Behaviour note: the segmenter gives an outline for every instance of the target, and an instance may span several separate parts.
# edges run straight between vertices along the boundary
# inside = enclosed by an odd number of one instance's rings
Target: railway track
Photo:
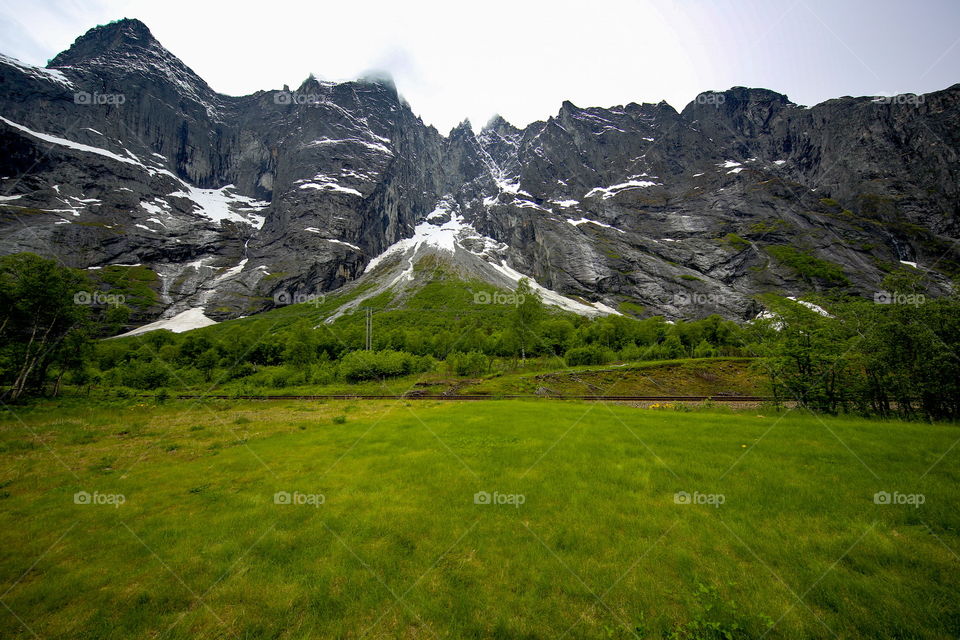
[[[246,400],[299,400],[303,401],[330,400],[445,400],[468,401],[517,399],[543,399],[566,400],[600,401],[653,402],[701,402],[709,400],[715,402],[758,402],[773,401],[774,398],[766,396],[735,396],[731,395],[693,396],[660,396],[564,395],[466,395],[418,394],[383,395],[338,394],[318,395],[224,395],[177,394],[177,399],[223,399]]]

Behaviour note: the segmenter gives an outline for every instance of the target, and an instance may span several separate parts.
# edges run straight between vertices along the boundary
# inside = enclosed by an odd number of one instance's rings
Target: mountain
[[[422,122],[387,79],[335,83],[309,78],[297,89],[275,89],[237,97],[219,94],[156,40],[143,22],[125,19],[92,29],[42,69],[0,56],[0,253],[33,251],[95,274],[114,265],[136,265],[154,275],[155,301],[138,309],[135,322],[165,319],[219,320],[250,314],[351,283],[371,292],[406,286],[419,259],[439,257],[471,277],[507,287],[525,275],[535,281],[549,301],[584,314],[629,312],[678,318],[710,315],[747,320],[760,311],[755,295],[769,290],[789,295],[836,288],[872,297],[886,274],[902,268],[926,274],[932,294],[945,293],[960,266],[957,241],[960,203],[960,85],[925,95],[838,98],[807,108],[773,91],[740,87],[701,94],[679,113],[667,103],[583,108],[564,101],[556,116],[518,128],[496,116],[477,133],[468,121],[444,135]]]

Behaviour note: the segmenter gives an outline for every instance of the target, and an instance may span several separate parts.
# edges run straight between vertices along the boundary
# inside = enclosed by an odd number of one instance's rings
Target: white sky
[[[960,0],[578,0],[477,2],[394,0],[217,2],[201,0],[0,0],[0,52],[41,65],[89,28],[122,17],[137,17],[149,26],[157,39],[220,92],[236,95],[301,83],[310,72],[330,80],[352,79],[372,69],[387,70],[416,113],[445,133],[467,116],[477,129],[496,112],[518,126],[555,114],[564,98],[584,107],[666,100],[679,110],[701,91],[740,85],[763,87],[783,92],[799,104],[813,104],[835,96],[932,92],[960,81]]]

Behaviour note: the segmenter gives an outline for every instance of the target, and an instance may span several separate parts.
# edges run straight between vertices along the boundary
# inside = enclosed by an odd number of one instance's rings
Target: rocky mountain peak
[[[393,77],[389,72],[380,70],[375,70],[364,73],[358,80],[358,82],[375,85],[385,88],[389,93],[397,94],[397,88]]]
[[[125,18],[107,24],[94,27],[78,38],[69,49],[60,53],[50,61],[50,67],[76,66],[119,50],[146,52],[160,45],[146,25],[138,19]]]
[[[320,90],[323,84],[317,79],[315,75],[311,73],[300,85],[297,90],[298,93],[307,93]],[[284,90],[289,91],[288,87],[284,84]]]
[[[453,141],[465,138],[470,138],[474,137],[472,125],[468,118],[462,121],[451,130],[447,137],[449,140]]]
[[[506,120],[499,114],[494,114],[483,127],[482,132],[492,132],[502,136],[513,135],[521,131],[515,127]]]

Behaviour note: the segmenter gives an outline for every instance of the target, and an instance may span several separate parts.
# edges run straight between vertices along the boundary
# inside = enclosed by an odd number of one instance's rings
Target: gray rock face
[[[477,133],[465,122],[444,136],[421,121],[388,81],[321,82],[309,77],[297,90],[271,90],[240,97],[220,95],[156,41],[142,22],[126,19],[91,30],[42,69],[0,57],[0,252],[34,251],[82,269],[114,264],[144,264],[158,273],[161,304],[151,312],[167,317],[198,307],[217,320],[271,308],[280,292],[322,293],[385,270],[366,268],[380,254],[412,256],[404,239],[431,236],[424,244],[500,284],[519,272],[555,292],[614,307],[626,301],[672,318],[717,314],[741,320],[757,314],[756,293],[770,291],[792,294],[839,285],[768,248],[783,244],[805,259],[835,264],[854,290],[870,296],[888,271],[908,261],[931,273],[941,293],[960,264],[956,243],[960,202],[960,85],[922,96],[838,98],[807,109],[770,90],[741,88],[702,94],[679,113],[666,103],[583,109],[565,101],[556,116],[518,129],[497,116]]]

